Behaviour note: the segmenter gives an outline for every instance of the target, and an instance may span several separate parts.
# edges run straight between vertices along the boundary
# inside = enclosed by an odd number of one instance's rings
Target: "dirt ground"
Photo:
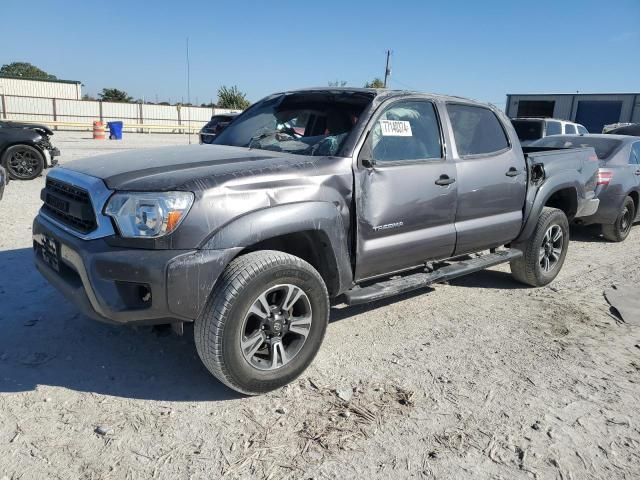
[[[505,265],[404,297],[357,308],[334,308],[324,345],[312,366],[294,384],[265,396],[248,398],[235,394],[210,376],[197,358],[190,328],[182,338],[160,330],[111,327],[88,320],[42,279],[31,264],[31,222],[39,206],[43,178],[28,182],[11,182],[0,205],[0,479],[138,479],[287,478],[341,479],[358,478],[495,479],[640,479],[640,328],[615,320],[602,293],[613,285],[638,285],[640,281],[640,227],[622,244],[605,243],[593,229],[573,229],[567,262],[556,281],[544,289],[525,288],[511,280]],[[123,143],[92,141],[87,133],[60,133],[52,138],[63,154],[61,162],[118,149],[186,143],[185,135],[126,135]]]

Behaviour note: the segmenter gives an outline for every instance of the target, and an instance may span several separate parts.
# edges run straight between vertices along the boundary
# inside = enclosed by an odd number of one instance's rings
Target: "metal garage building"
[[[81,82],[68,80],[43,80],[25,79],[20,77],[0,76],[0,95],[43,98],[51,98],[81,100]]]
[[[550,117],[572,121],[582,124],[592,133],[601,133],[604,125],[622,122],[640,122],[640,93],[617,93],[585,94],[578,93],[574,94],[507,94],[506,112],[509,117]]]

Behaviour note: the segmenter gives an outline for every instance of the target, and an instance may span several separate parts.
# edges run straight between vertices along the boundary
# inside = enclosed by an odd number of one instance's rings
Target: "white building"
[[[0,76],[0,95],[11,96],[46,98],[51,98],[77,100],[82,98],[80,81],[60,80],[40,80],[26,79],[18,77],[4,76]]]
[[[640,93],[603,93],[585,94],[581,93],[569,94],[508,94],[505,111],[509,117],[551,117],[576,122],[583,125],[592,133],[601,133],[604,125],[625,122],[640,123]]]

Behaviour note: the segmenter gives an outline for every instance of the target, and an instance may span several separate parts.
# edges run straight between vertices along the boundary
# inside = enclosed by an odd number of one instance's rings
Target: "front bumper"
[[[60,152],[59,149],[55,148],[50,148],[52,149],[44,149],[42,150],[45,157],[45,163],[46,167],[52,167],[58,164],[58,160],[56,157],[60,156]]]
[[[43,276],[86,315],[94,319],[110,323],[148,325],[195,320],[203,309],[216,281],[228,263],[239,252],[240,248],[221,250],[147,250],[110,247],[104,239],[83,240],[63,230],[38,214],[33,223],[33,244],[35,265]],[[57,251],[57,271],[43,252],[53,241]]]

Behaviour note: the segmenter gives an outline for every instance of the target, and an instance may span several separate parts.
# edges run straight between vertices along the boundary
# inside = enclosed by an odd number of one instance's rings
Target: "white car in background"
[[[545,137],[553,135],[574,134],[588,134],[589,132],[583,125],[564,120],[549,118],[528,118],[521,117],[511,119],[513,125],[522,145],[526,146],[535,141]]]

